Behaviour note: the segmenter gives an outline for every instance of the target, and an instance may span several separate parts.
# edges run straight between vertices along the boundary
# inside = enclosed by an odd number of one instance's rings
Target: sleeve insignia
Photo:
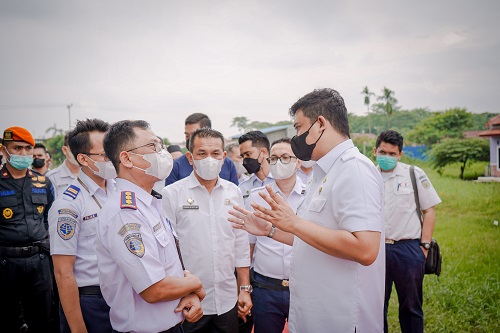
[[[97,217],[97,213],[96,213],[83,217],[83,220],[86,221]]]
[[[70,198],[75,199],[79,193],[80,191],[80,189],[78,187],[74,185],[70,185],[63,193],[63,195],[69,196]]]
[[[139,231],[141,227],[141,224],[137,223],[128,223],[124,225],[123,225],[118,232],[119,235],[123,237],[128,231],[134,230]]]
[[[13,212],[11,208],[5,208],[3,211],[3,216],[5,219],[9,219],[13,217]]]
[[[75,232],[76,228],[76,220],[72,218],[66,217],[60,217],[58,218],[57,227],[57,231],[60,237],[64,240],[68,240],[72,238]]]
[[[144,256],[145,251],[145,247],[140,233],[135,233],[127,235],[124,239],[124,242],[128,250],[133,254],[141,258]]]
[[[58,212],[59,215],[69,215],[76,219],[77,217],[78,219],[78,215],[75,211],[68,209],[62,208],[64,209],[59,209]]]
[[[124,209],[125,208],[134,209],[136,210],[137,209],[136,198],[135,193],[130,191],[122,191],[121,194],[121,201],[120,208]]]
[[[425,179],[421,181],[423,187],[426,189],[430,188],[430,184],[428,180],[429,179]]]

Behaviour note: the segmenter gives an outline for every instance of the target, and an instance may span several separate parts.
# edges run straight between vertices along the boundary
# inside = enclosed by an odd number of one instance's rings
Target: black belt
[[[86,286],[84,287],[80,287],[78,288],[80,296],[81,295],[98,295],[102,296],[102,294],[99,286]]]
[[[160,333],[170,333],[174,331],[172,330],[179,328],[182,324],[182,322],[179,322],[178,324],[174,326],[167,330],[159,332]],[[113,329],[113,333],[123,333],[115,330],[114,331]]]
[[[262,288],[276,290],[289,290],[289,280],[287,279],[278,279],[265,276],[256,272],[252,269],[251,268],[252,285]],[[268,283],[274,285],[273,287],[267,286],[254,279],[255,275],[256,276]]]
[[[16,247],[0,247],[0,256],[3,256],[13,258],[24,258],[31,257],[41,252],[42,250],[43,249],[39,246],[35,246],[31,245],[30,246]]]
[[[392,245],[393,244],[403,243],[407,242],[418,241],[418,239],[409,239],[397,240],[397,241],[390,239],[385,239],[385,243],[386,245],[388,244]]]

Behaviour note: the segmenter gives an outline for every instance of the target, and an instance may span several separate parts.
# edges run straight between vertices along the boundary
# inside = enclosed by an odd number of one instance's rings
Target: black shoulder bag
[[[441,253],[440,248],[436,240],[432,238],[428,252],[426,260],[425,269],[425,274],[434,274],[438,276],[441,274],[442,257]],[[410,166],[410,174],[415,198],[417,215],[419,218],[421,225],[421,230],[423,229],[423,225],[422,212],[420,207],[418,190],[417,188],[414,169],[414,166]]]

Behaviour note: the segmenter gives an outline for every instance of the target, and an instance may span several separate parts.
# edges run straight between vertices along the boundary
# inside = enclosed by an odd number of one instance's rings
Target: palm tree
[[[374,96],[375,94],[372,92],[370,92],[368,86],[365,86],[362,91],[361,93],[365,95],[364,98],[364,103],[367,107],[368,123],[368,133],[371,133],[371,128],[370,109],[370,96]]]
[[[387,115],[388,119],[388,129],[390,129],[390,120],[394,110],[398,110],[396,105],[398,101],[394,96],[395,92],[386,87],[384,87],[382,91],[382,96],[378,96],[377,99],[383,101],[383,107]]]
[[[56,137],[54,136],[60,135],[64,133],[64,130],[57,128],[56,124],[54,122],[54,125],[48,128],[45,132],[46,134],[52,131],[52,137]]]

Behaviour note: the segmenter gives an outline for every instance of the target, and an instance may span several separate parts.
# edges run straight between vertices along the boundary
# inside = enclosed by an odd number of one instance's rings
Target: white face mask
[[[115,169],[111,161],[95,161],[89,157],[89,158],[94,164],[94,165],[98,170],[99,171],[95,171],[89,167],[90,170],[96,175],[102,178],[107,180],[116,178],[117,174]]]
[[[162,180],[166,179],[169,175],[173,167],[173,159],[170,153],[166,150],[162,149],[161,153],[150,153],[141,155],[131,152],[130,153],[135,155],[142,156],[144,160],[148,161],[152,165],[148,168],[144,169],[134,166],[133,167],[143,171],[147,174],[152,176],[158,179],[158,180]]]
[[[65,147],[67,148],[67,154],[66,156],[69,162],[74,165],[79,167],[80,166],[76,160],[74,156],[69,147]]]
[[[224,160],[218,160],[211,157],[206,158],[201,160],[192,160],[196,168],[195,171],[198,175],[200,177],[205,180],[212,180],[218,177],[222,167]]]
[[[238,176],[247,172],[246,168],[243,166],[243,162],[234,162],[235,168],[237,172]]]
[[[305,168],[310,168],[317,163],[315,162],[317,161],[308,160],[310,161],[302,161],[301,166]]]
[[[296,166],[297,162],[291,162],[287,164],[283,164],[279,159],[276,164],[272,165],[270,165],[271,173],[274,179],[280,180],[289,178],[293,175],[296,170]]]

